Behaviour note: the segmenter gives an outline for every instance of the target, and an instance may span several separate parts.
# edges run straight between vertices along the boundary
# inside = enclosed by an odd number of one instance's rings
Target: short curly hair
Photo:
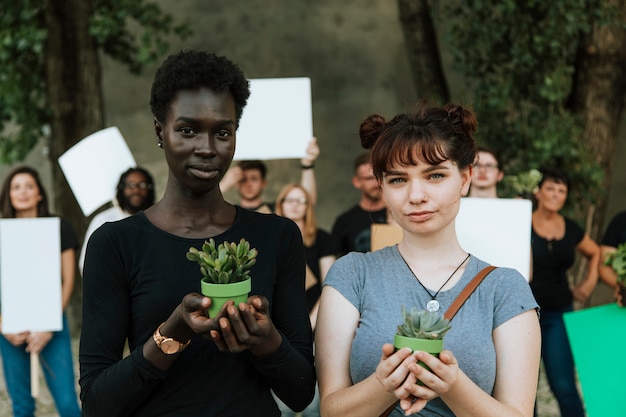
[[[201,88],[208,88],[216,92],[229,91],[234,99],[236,115],[238,125],[248,98],[250,94],[249,83],[240,68],[226,57],[203,51],[183,50],[178,53],[169,56],[161,65],[156,72],[151,89],[150,106],[154,117],[160,122],[164,122],[175,95],[182,90],[193,90]]]

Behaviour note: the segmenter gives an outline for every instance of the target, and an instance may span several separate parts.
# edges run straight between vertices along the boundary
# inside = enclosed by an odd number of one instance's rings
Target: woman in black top
[[[81,396],[85,416],[231,416],[258,415],[279,417],[280,413],[271,395],[271,390],[293,409],[301,410],[312,400],[315,383],[312,348],[312,335],[304,299],[305,260],[301,236],[293,222],[277,216],[254,213],[225,202],[218,185],[232,160],[235,149],[235,132],[249,93],[248,83],[240,69],[226,58],[203,52],[183,51],[168,58],[157,71],[151,93],[151,100],[157,144],[162,149],[169,168],[168,180],[163,198],[144,212],[118,222],[106,224],[94,233],[87,247],[84,273],[83,322],[80,352],[81,374]],[[247,303],[227,303],[216,317],[207,317],[206,311],[212,300],[199,294],[201,276],[198,266],[184,257],[190,246],[199,248],[210,236],[217,242],[238,242],[243,236],[258,250],[257,262],[251,270],[252,291]],[[179,348],[172,355],[158,346],[159,334],[173,340]],[[122,357],[126,338],[131,352],[129,356]]]
[[[565,174],[555,169],[545,169],[535,195],[537,206],[532,215],[532,234],[531,239],[533,266],[531,289],[541,309],[540,320],[542,336],[542,356],[549,385],[557,400],[562,416],[584,417],[584,411],[581,399],[576,386],[573,360],[562,316],[573,309],[573,298],[583,301],[590,295],[597,282],[600,250],[597,244],[573,221],[560,214],[568,195],[569,181]],[[572,290],[569,285],[567,271],[574,263],[576,251],[588,259],[588,273],[586,279]]]

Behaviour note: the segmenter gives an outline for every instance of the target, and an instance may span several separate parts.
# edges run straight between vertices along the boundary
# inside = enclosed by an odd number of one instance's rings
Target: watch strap
[[[163,352],[167,354],[172,354],[165,351],[162,347],[163,342],[168,339],[179,344],[178,351],[173,353],[180,353],[190,344],[191,340],[190,338],[185,344],[175,339],[170,337],[166,337],[161,334],[160,331],[165,322],[163,322],[155,331],[153,335],[153,339],[156,344]]]

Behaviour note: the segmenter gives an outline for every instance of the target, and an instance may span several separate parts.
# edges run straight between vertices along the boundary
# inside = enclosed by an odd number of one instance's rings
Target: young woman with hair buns
[[[527,282],[517,270],[498,267],[486,277],[454,317],[439,358],[421,351],[412,352],[406,348],[395,351],[392,342],[398,325],[402,322],[401,307],[427,309],[427,303],[436,304],[442,314],[472,279],[487,263],[467,253],[459,243],[455,228],[455,219],[460,207],[460,198],[468,193],[475,156],[475,145],[472,135],[478,125],[472,110],[453,104],[434,108],[422,102],[413,113],[400,114],[389,120],[375,114],[362,121],[360,132],[362,147],[371,150],[371,163],[388,208],[404,233],[399,244],[368,253],[353,253],[336,260],[324,281],[316,331],[316,357],[322,412],[325,417],[342,416],[377,417],[381,415],[532,417],[537,385],[540,353],[540,334],[536,303]],[[417,365],[423,361],[432,371]]]

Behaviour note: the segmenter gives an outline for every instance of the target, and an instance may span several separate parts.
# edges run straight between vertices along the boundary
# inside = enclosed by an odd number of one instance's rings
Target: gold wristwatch
[[[181,352],[188,346],[191,341],[191,339],[185,343],[181,343],[181,342],[170,337],[166,337],[160,334],[160,328],[166,323],[162,323],[156,330],[153,335],[153,339],[156,344],[161,350],[164,353],[169,355],[174,354]]]

